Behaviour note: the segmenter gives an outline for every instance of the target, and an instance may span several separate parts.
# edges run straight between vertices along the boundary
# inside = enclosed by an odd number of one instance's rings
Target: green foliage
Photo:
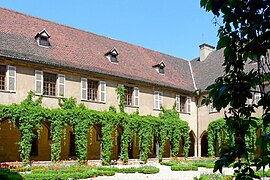
[[[216,174],[203,174],[202,176],[201,174],[199,178],[195,177],[194,180],[233,180],[233,178],[234,177],[230,176],[226,175],[228,176]]]
[[[125,87],[123,86],[118,86],[116,90],[118,95],[119,101],[119,106],[120,112],[124,112],[125,102]]]
[[[172,167],[171,165],[171,170],[174,171],[197,171],[198,169],[198,167],[196,166],[187,166],[173,165]]]
[[[165,141],[171,141],[173,149],[173,156],[178,155],[180,139],[184,141],[184,155],[187,156],[189,148],[189,127],[187,122],[180,120],[176,110],[163,110],[159,117],[149,116],[140,116],[137,112],[133,114],[129,115],[123,112],[116,113],[115,108],[111,107],[109,111],[96,111],[88,109],[82,104],[76,104],[76,100],[72,98],[67,99],[63,98],[59,100],[59,108],[53,109],[43,108],[41,105],[41,98],[34,99],[34,93],[30,92],[26,99],[19,104],[7,105],[8,106],[0,105],[0,122],[6,119],[10,120],[13,124],[18,124],[21,133],[20,148],[20,155],[25,163],[30,163],[30,157],[31,145],[35,129],[39,132],[44,122],[49,122],[50,126],[50,132],[52,140],[51,147],[51,157],[52,161],[56,162],[60,160],[61,146],[61,142],[65,135],[67,126],[70,125],[75,135],[76,154],[78,162],[82,163],[86,162],[87,158],[88,131],[95,125],[101,126],[102,160],[103,164],[110,165],[110,160],[113,137],[118,128],[122,129],[121,140],[121,152],[120,157],[124,162],[128,162],[128,150],[131,142],[136,141],[133,137],[138,136],[141,159],[146,162],[153,143],[154,138],[161,144],[160,149],[160,159],[162,159]]]
[[[23,179],[21,175],[19,173],[15,172],[11,172],[10,169],[2,168],[0,168],[0,179],[4,179],[15,180],[21,180]]]
[[[225,118],[227,122],[234,130],[236,143],[232,146],[227,148],[221,152],[222,159],[216,163],[215,170],[222,170],[223,165],[234,163],[236,157],[239,161],[236,172],[236,179],[252,179],[257,177],[251,167],[250,158],[249,154],[250,150],[249,145],[252,138],[245,135],[255,133],[248,130],[251,126],[256,127],[256,118],[252,117],[252,114],[258,106],[263,108],[263,133],[267,133],[265,130],[269,123],[270,117],[269,113],[270,109],[270,93],[265,90],[265,82],[269,82],[269,72],[270,68],[269,63],[269,56],[270,38],[269,23],[270,17],[268,1],[248,0],[231,0],[227,1],[221,0],[201,0],[201,6],[207,11],[211,11],[214,15],[216,19],[215,23],[219,26],[218,34],[219,38],[217,49],[223,49],[225,60],[223,64],[224,68],[224,75],[216,79],[216,83],[208,87],[210,91],[209,97],[213,99],[213,106],[218,110],[228,107],[230,108],[225,113]],[[257,170],[270,163],[268,147],[269,147],[268,135],[264,135],[261,142],[263,152],[260,155],[260,160],[256,160]],[[259,93],[262,99],[256,104],[246,104],[248,98],[251,98],[253,93]],[[250,60],[255,60],[254,68],[245,68],[249,66]],[[259,90],[255,89],[259,86]],[[244,160],[244,164],[240,162]]]
[[[107,166],[75,166],[65,167],[57,166],[54,166],[50,167],[35,167],[35,169],[32,169],[30,174],[27,173],[22,175],[24,179],[70,179],[68,178],[76,179],[80,179],[93,178],[97,176],[112,176],[116,174],[114,173],[134,173],[139,172],[137,173],[151,174],[158,173],[160,169],[153,166],[151,166],[133,167],[129,168],[105,167]],[[1,172],[0,170],[0,174],[1,176]],[[18,174],[17,171],[16,174]]]

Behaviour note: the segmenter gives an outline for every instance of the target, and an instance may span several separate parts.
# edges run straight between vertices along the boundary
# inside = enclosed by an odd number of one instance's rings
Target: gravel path
[[[208,174],[213,173],[213,169],[200,168],[199,166],[198,171],[171,171],[170,166],[166,166],[158,164],[151,164],[160,169],[160,172],[156,174],[151,174],[133,173],[131,174],[117,173],[113,176],[99,176],[95,178],[91,178],[89,179],[97,180],[101,179],[106,180],[153,180],[193,180],[195,176],[196,177],[199,177],[201,173],[202,174]],[[229,168],[224,168],[224,173],[227,175],[231,175],[233,174],[233,170]],[[122,168],[122,167],[121,165],[116,167]],[[124,166],[123,167],[126,167],[130,167],[128,166]]]

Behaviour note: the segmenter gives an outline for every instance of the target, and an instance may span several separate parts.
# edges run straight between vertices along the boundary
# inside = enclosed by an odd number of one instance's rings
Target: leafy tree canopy
[[[250,179],[255,178],[254,172],[250,167],[249,150],[245,142],[245,136],[251,126],[256,127],[256,118],[251,116],[257,107],[263,108],[263,125],[266,126],[270,121],[269,106],[270,108],[270,94],[266,91],[266,87],[269,83],[269,77],[270,64],[269,60],[270,38],[270,15],[269,0],[201,0],[201,7],[214,14],[215,24],[219,26],[218,34],[219,38],[217,49],[223,49],[224,53],[224,75],[217,78],[214,84],[207,88],[210,92],[209,96],[213,101],[214,107],[218,110],[229,107],[225,114],[227,124],[235,134],[236,138],[234,147],[230,147],[221,154],[222,158],[216,162],[215,170],[222,170],[222,166],[232,163],[237,159],[237,179]],[[263,166],[269,164],[270,160],[266,154],[268,154],[265,144],[269,141],[267,136],[263,136],[261,143],[263,151],[259,159],[255,160],[258,169]],[[260,93],[261,99],[258,103],[248,104],[247,101],[255,93]],[[247,66],[254,66],[248,69]],[[251,65],[250,62],[256,62]]]

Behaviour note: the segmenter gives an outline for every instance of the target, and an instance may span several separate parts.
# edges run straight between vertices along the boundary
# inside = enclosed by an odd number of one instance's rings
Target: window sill
[[[85,100],[80,100],[83,102],[87,102],[101,104],[107,104],[104,102],[97,101]]]
[[[188,112],[178,112],[181,114],[185,114],[190,115],[192,113]]]
[[[125,105],[126,108],[140,108],[137,106],[129,105]]]
[[[0,91],[1,93],[5,93],[16,94],[16,92],[14,91],[1,90]]]
[[[210,111],[209,114],[211,114],[220,113],[218,111]]]
[[[65,98],[61,96],[62,97],[57,96],[43,95],[34,94],[37,96],[40,96],[46,98],[52,98],[54,99]]]
[[[155,111],[162,111],[162,109],[152,109]]]

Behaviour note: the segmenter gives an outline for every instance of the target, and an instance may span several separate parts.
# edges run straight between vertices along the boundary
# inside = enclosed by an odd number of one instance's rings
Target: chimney
[[[200,61],[204,61],[210,53],[214,51],[215,49],[215,47],[207,44],[205,43],[203,44],[202,44],[198,47],[200,47]]]

